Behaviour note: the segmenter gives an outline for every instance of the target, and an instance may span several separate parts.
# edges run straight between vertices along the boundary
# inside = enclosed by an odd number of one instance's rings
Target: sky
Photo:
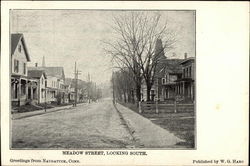
[[[40,67],[42,64],[43,55],[45,59],[46,66],[60,66],[64,67],[65,76],[72,78],[74,77],[74,66],[76,60],[78,70],[81,71],[80,79],[86,80],[89,72],[92,81],[97,82],[97,84],[109,82],[112,72],[111,58],[104,53],[102,41],[107,41],[112,40],[113,33],[110,27],[112,24],[112,16],[125,11],[84,10],[11,10],[11,24],[10,29],[11,33],[23,33],[31,60],[28,64],[28,66],[34,66],[36,62]],[[177,37],[178,41],[175,45],[174,49],[166,53],[166,57],[171,57],[174,52],[178,58],[183,58],[185,52],[188,53],[188,57],[195,57],[195,15],[193,11],[158,11],[162,16],[162,20],[168,20],[168,24],[170,28],[175,30],[179,33]]]

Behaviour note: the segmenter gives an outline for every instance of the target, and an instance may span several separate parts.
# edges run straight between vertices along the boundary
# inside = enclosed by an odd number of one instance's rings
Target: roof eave
[[[23,36],[23,34],[20,40],[23,42],[24,49],[26,53],[26,57],[28,62],[30,62],[31,61],[30,56],[28,52],[27,46],[26,45],[25,40]]]

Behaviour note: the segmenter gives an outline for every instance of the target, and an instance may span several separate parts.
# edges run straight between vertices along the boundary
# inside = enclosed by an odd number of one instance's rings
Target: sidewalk
[[[175,135],[164,129],[154,124],[149,120],[129,109],[117,103],[116,106],[118,110],[118,111],[122,116],[126,122],[126,124],[131,131],[132,134],[136,141],[140,143],[141,147],[150,148],[177,148],[176,143],[184,141],[177,137]]]
[[[66,105],[68,106],[62,106],[51,108],[46,110],[46,113],[44,109],[42,110],[33,111],[29,112],[17,113],[11,114],[11,116],[12,120],[25,118],[33,116],[40,115],[44,114],[58,111],[67,109],[76,108],[71,105]],[[81,103],[76,105],[80,106],[78,105],[83,105],[87,103]]]

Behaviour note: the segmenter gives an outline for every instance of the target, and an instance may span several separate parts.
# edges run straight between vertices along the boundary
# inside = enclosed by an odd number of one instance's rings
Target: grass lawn
[[[190,116],[184,116],[180,113],[179,117],[178,115],[177,115],[166,117],[166,115],[162,115],[162,117],[158,115],[157,117],[153,118],[149,118],[152,122],[158,125],[174,134],[178,137],[186,141],[178,145],[183,146],[190,148],[194,148],[195,146],[195,140],[194,131],[195,121],[194,117]],[[147,115],[142,115],[145,117],[147,117]]]
[[[17,110],[12,112],[15,113],[19,113],[28,112],[42,110],[45,108],[45,103],[40,103],[42,104],[37,104],[37,106],[28,104],[27,105],[23,105],[19,107],[14,108],[12,109]],[[47,110],[48,109],[56,107],[60,107],[74,104],[72,103],[63,103],[59,104],[55,103],[47,103],[46,106]],[[82,102],[78,102],[77,104],[84,103]]]
[[[32,105],[22,105],[22,106],[14,108],[14,110],[17,110],[12,113],[15,113],[30,112],[31,111],[41,110],[44,108],[40,108]]]
[[[157,114],[153,113],[148,113],[140,114],[143,116],[151,120],[154,124],[158,125],[172,133],[178,137],[184,140],[186,141],[176,145],[178,146],[190,148],[194,148],[195,146],[195,132],[194,134],[195,128],[194,130],[195,125],[195,121],[194,112],[187,112],[183,113],[161,113]],[[135,104],[127,103],[120,103],[123,105],[138,113],[138,109]]]

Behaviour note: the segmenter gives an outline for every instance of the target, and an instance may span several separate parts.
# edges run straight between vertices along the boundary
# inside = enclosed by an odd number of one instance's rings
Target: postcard
[[[249,72],[249,2],[197,2],[109,1],[105,2],[97,1],[60,1],[28,1],[18,2],[4,1],[1,6],[1,122],[1,141],[2,165],[128,165],[248,165],[248,142]]]

